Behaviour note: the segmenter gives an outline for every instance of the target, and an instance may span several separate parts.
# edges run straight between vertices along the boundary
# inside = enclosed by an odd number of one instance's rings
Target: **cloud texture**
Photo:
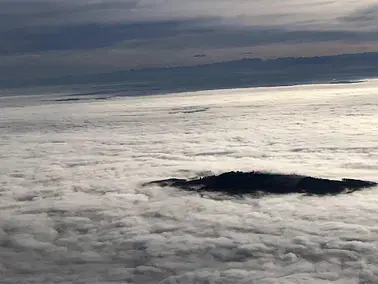
[[[133,97],[91,102],[54,101],[51,95],[31,97],[1,97],[0,136],[1,149],[0,178],[0,259],[1,283],[102,283],[229,283],[338,283],[342,284],[373,283],[378,282],[377,189],[333,197],[303,197],[296,195],[239,200],[222,197],[209,199],[170,188],[142,187],[141,183],[170,176],[187,178],[199,174],[218,173],[233,170],[266,170],[305,174],[329,178],[351,177],[377,181],[378,147],[378,134],[376,125],[378,120],[377,80],[359,84],[308,86],[209,91],[168,96]]]

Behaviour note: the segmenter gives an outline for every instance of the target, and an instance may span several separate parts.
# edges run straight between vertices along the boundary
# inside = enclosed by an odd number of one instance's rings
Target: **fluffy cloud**
[[[3,283],[159,283],[265,283],[374,283],[378,282],[377,190],[373,189],[349,195],[318,197],[292,195],[257,199],[210,199],[168,188],[142,187],[143,182],[172,176],[190,177],[199,173],[257,169],[306,174],[331,178],[351,177],[375,180],[378,162],[377,147],[377,80],[360,84],[311,86],[209,91],[153,97],[132,97],[105,101],[71,103],[54,101],[54,96],[1,97],[0,138],[1,143],[0,184],[0,269]]]

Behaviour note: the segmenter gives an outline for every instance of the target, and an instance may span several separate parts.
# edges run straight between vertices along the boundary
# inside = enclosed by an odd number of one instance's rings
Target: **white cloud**
[[[293,283],[374,283],[378,281],[377,259],[377,233],[376,218],[378,197],[375,189],[348,195],[329,197],[303,197],[295,195],[239,200],[209,199],[171,189],[140,187],[141,182],[173,176],[188,177],[207,171],[218,173],[222,171],[264,169],[335,178],[347,177],[377,180],[375,170],[366,166],[378,164],[376,123],[378,119],[376,91],[378,84],[377,80],[355,85],[331,85],[208,91],[178,95],[125,98],[106,101],[71,103],[45,102],[53,96],[34,97],[37,103],[20,99],[1,98],[0,134],[1,148],[0,180],[1,188],[0,211],[0,268],[3,283],[156,283],[161,280],[165,283]],[[201,112],[185,113],[188,107],[207,110]]]

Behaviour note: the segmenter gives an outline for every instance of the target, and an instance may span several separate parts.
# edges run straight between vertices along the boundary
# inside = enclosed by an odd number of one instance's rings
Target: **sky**
[[[256,0],[252,1],[240,0],[229,1],[221,0],[112,0],[108,1],[90,0],[0,0],[0,75],[2,79],[14,76],[49,76],[64,74],[96,73],[103,71],[156,66],[170,66],[191,65],[237,59],[248,57],[268,58],[275,57],[324,55],[378,51],[378,0],[345,0],[341,1],[313,0]]]

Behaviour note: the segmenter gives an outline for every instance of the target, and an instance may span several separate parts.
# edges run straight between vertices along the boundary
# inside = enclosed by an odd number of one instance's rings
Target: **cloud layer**
[[[23,65],[32,77],[31,70],[38,70],[42,75],[76,72],[97,72],[102,69],[107,70],[143,66],[195,64],[199,63],[241,58],[247,51],[259,57],[302,55],[317,55],[377,50],[377,10],[376,1],[326,1],[308,0],[304,1],[292,0],[278,3],[277,1],[225,1],[221,0],[191,1],[153,1],[149,0],[131,1],[92,1],[0,0],[0,52],[4,62],[0,68],[0,74],[6,77],[9,66],[20,70]],[[292,52],[282,49],[283,44],[289,46],[293,49],[300,44],[308,44]],[[207,54],[205,58],[194,57],[195,54]],[[68,57],[69,68],[65,71],[65,62]]]
[[[220,283],[337,283],[341,284],[376,283],[378,279],[377,189],[334,197],[271,196],[259,199],[209,199],[170,188],[142,187],[142,183],[171,176],[189,177],[233,170],[269,170],[331,178],[351,177],[377,181],[378,149],[378,134],[376,125],[378,120],[377,81],[350,85],[331,85],[208,91],[164,96],[122,98],[104,101],[56,102],[52,95],[29,97],[0,97],[0,159],[0,259],[1,283],[107,283]]]

